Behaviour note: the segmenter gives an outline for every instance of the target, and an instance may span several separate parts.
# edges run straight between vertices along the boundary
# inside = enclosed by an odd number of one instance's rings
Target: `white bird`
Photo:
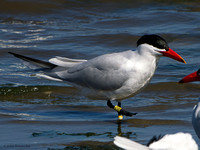
[[[122,137],[116,136],[114,139],[114,144],[126,150],[198,150],[198,146],[195,141],[189,133],[185,133],[179,132],[180,133],[172,134],[168,134],[164,136],[160,139],[157,141],[153,141],[153,143],[149,143],[149,145],[147,146],[143,145],[131,140],[124,137]]]
[[[200,97],[198,102],[197,105],[194,106],[192,116],[192,124],[195,131],[198,137],[200,138]],[[199,70],[192,73],[186,76],[178,82],[181,83],[185,83],[189,82],[200,81],[200,68]]]
[[[170,48],[165,40],[161,37],[157,35],[143,35],[137,42],[137,49],[134,51],[130,50],[121,52],[102,55],[89,60],[73,59],[66,58],[60,57],[56,57],[51,59],[47,62],[35,59],[10,52],[9,53],[24,60],[35,64],[41,67],[46,68],[41,76],[48,79],[59,81],[66,81],[73,86],[80,88],[83,91],[84,95],[101,99],[102,100],[107,100],[107,105],[112,108],[118,112],[118,118],[122,120],[122,115],[131,116],[137,114],[128,112],[121,108],[121,100],[122,100],[135,95],[143,89],[150,81],[153,76],[157,66],[160,57],[163,56],[169,57],[176,60],[181,62],[186,63],[184,59]],[[110,101],[115,100],[119,103],[115,107]]]

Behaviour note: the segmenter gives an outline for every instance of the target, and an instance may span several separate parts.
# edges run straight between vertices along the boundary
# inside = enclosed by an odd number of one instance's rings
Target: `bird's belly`
[[[128,83],[121,88],[115,91],[115,95],[116,95],[115,99],[117,100],[121,100],[126,99],[126,98],[135,96],[137,94],[146,87],[149,82],[150,82],[151,78],[146,78],[148,79],[140,80],[140,82],[137,81],[136,83],[134,79],[127,82]]]
[[[89,88],[86,88],[82,89],[82,91],[84,94],[85,95],[91,99],[109,100],[117,100],[119,101],[125,99],[129,97],[133,97],[134,96],[138,93],[143,89],[144,89],[149,82],[150,82],[151,78],[152,77],[147,77],[149,78],[144,78],[138,81],[137,79],[137,81],[133,78],[129,79],[121,88],[114,90],[97,90]]]

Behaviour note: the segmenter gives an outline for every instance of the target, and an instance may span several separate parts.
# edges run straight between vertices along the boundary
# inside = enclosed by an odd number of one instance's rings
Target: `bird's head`
[[[200,81],[200,68],[199,70],[190,74],[186,76],[182,79],[178,82],[180,83],[184,83],[196,81]]]
[[[184,59],[178,54],[170,48],[169,47],[166,41],[161,37],[157,35],[153,34],[151,35],[143,35],[137,42],[137,46],[139,46],[143,44],[148,44],[149,47],[152,47],[153,53],[155,53],[161,56],[164,56],[169,57],[176,60],[181,62],[186,63]]]

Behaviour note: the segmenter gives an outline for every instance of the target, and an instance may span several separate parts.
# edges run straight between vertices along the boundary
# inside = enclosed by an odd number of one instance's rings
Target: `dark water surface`
[[[95,0],[91,1],[87,0],[83,1],[79,0],[44,0],[40,1],[28,0],[0,0],[0,7],[0,106],[0,149],[65,149],[69,150],[74,149],[94,149],[96,150],[119,149],[112,144],[113,138],[117,135],[122,135],[145,145],[153,135],[181,132],[190,132],[199,145],[199,141],[191,125],[191,115],[193,107],[198,100],[200,88],[200,84],[193,83],[181,85],[177,83],[182,77],[197,70],[200,65],[200,2],[196,0],[169,0],[165,1],[155,0],[140,0],[136,1],[128,0]],[[137,39],[144,34],[158,34],[162,36],[169,42],[169,46],[178,53],[186,60],[188,64],[183,64],[168,58],[161,58],[160,63],[151,84],[141,93],[136,96],[123,101],[122,104],[127,110],[134,112],[139,112],[137,116],[127,118],[126,116],[120,125],[117,121],[117,113],[106,107],[106,101],[96,100],[90,100],[78,94],[76,89],[69,86],[63,83],[41,79],[34,77],[35,72],[24,66],[22,62],[6,52],[10,51],[46,60],[54,56],[62,56],[74,58],[88,59],[102,54],[121,51],[131,49],[135,49]]]

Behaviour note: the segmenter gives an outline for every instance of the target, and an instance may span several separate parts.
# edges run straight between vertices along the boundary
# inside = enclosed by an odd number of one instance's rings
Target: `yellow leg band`
[[[122,108],[116,105],[115,107],[114,105],[114,110],[118,111],[116,112],[120,112],[120,111]]]
[[[122,115],[118,115],[118,120],[123,120],[123,116]]]

